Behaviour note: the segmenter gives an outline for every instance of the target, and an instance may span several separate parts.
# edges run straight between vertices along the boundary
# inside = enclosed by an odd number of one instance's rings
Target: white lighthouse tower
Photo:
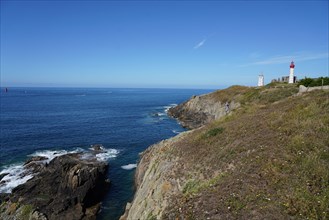
[[[262,74],[260,74],[258,78],[258,87],[260,87],[264,86],[264,75]]]
[[[290,65],[290,68],[289,81],[288,83],[290,84],[294,83],[294,68],[295,66],[293,60]]]

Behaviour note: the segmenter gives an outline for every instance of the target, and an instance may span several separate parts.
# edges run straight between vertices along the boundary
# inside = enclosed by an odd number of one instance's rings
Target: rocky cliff
[[[194,96],[189,100],[175,107],[169,109],[168,114],[169,115],[179,120],[182,126],[190,129],[197,128],[214,120],[216,120],[228,114],[232,111],[240,106],[240,99],[241,93],[247,89],[246,87],[237,86],[233,86],[226,90],[219,90],[213,93],[198,96]],[[236,92],[239,91],[239,93]]]
[[[13,189],[11,194],[1,194],[0,219],[38,219],[42,220],[47,219],[96,219],[96,215],[100,207],[100,202],[104,193],[108,186],[109,182],[106,178],[107,163],[97,161],[93,152],[89,154],[83,153],[76,153],[59,156],[47,163],[46,158],[40,157],[34,157],[25,163],[26,175],[34,174],[33,178]]]
[[[150,147],[143,153],[136,171],[136,184],[137,190],[132,204],[128,204],[126,211],[121,219],[238,219],[327,219],[329,215],[328,211],[329,203],[329,173],[328,147],[329,139],[329,93],[325,91],[313,92],[297,96],[298,88],[289,87],[285,88],[254,88],[237,87],[192,99],[181,106],[182,112],[197,109],[201,113],[205,106],[221,106],[210,101],[221,99],[221,103],[235,99],[236,103],[241,103],[240,107],[228,115],[211,120],[200,120],[204,126],[187,132],[182,133],[175,137],[161,142]],[[203,107],[199,108],[196,103],[201,99],[207,99],[201,101]],[[216,111],[211,107],[206,114]]]

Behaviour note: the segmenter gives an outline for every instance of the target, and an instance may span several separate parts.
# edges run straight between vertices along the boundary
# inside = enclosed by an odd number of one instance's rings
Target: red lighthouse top
[[[295,66],[293,60],[290,65],[290,68],[294,68]]]

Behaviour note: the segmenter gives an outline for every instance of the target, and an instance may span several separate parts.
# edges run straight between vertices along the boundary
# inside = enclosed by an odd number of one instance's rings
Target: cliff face
[[[197,128],[214,120],[216,120],[228,114],[233,110],[240,106],[239,100],[240,94],[236,94],[236,89],[241,89],[241,93],[247,88],[245,87],[234,86],[226,90],[225,94],[220,90],[213,93],[198,96],[194,96],[189,100],[173,108],[169,109],[168,114],[173,117],[179,120],[182,126],[191,129]],[[228,109],[226,109],[226,103],[228,103]]]
[[[240,108],[217,120],[207,121],[204,126],[181,134],[173,138],[161,142],[148,148],[141,156],[141,160],[136,171],[136,180],[137,190],[132,204],[128,205],[126,212],[122,219],[282,219],[300,218],[327,219],[329,203],[328,191],[329,173],[328,147],[329,139],[329,93],[325,91],[313,92],[297,96],[293,96],[299,89],[292,88],[268,88],[256,89],[252,88],[244,89],[239,95],[236,89],[234,95],[226,96],[226,100],[237,100],[242,103]],[[202,110],[197,106],[196,101],[190,101],[195,104],[183,104],[185,108]],[[218,94],[225,97],[225,92],[206,95],[210,99],[218,100]]]
[[[202,96],[194,96],[189,100],[173,108],[169,109],[168,114],[173,117],[179,120],[182,126],[191,129],[197,128],[212,121],[220,118],[224,116],[241,105],[233,100],[229,102],[229,111],[226,110],[225,103],[219,101],[215,101],[211,99],[206,95]]]
[[[175,178],[175,172],[178,158],[173,157],[172,150],[174,143],[184,138],[184,134],[180,134],[173,138],[163,141],[148,148],[141,156],[141,160],[137,168],[136,173],[135,180],[137,188],[138,189],[132,204],[128,204],[125,216],[122,216],[121,219],[130,219],[134,220],[139,219],[153,219],[156,217],[162,216],[164,211],[169,205],[170,198],[176,194],[181,190],[180,187],[179,178]]]

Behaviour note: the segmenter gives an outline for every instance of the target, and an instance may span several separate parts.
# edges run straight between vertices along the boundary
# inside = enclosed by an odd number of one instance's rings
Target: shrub
[[[205,137],[212,137],[217,135],[223,132],[224,130],[224,128],[222,127],[218,127],[216,128],[210,129],[210,130],[206,132]]]
[[[306,78],[299,81],[298,85],[303,85],[307,87],[322,86],[322,79],[323,81],[323,85],[329,85],[329,77],[320,77],[315,79],[309,78],[306,77]]]
[[[30,214],[33,212],[33,206],[31,205],[25,205],[20,209],[22,209],[20,217],[22,218],[20,219],[29,219]]]
[[[306,86],[304,87],[308,87],[311,83],[313,83],[314,80],[311,78],[309,78],[305,77],[305,78],[300,80],[298,84],[298,86],[301,85]]]
[[[199,181],[195,180],[189,180],[185,185],[183,189],[183,194],[190,194],[197,193],[199,191],[200,187],[200,185],[201,185]]]

